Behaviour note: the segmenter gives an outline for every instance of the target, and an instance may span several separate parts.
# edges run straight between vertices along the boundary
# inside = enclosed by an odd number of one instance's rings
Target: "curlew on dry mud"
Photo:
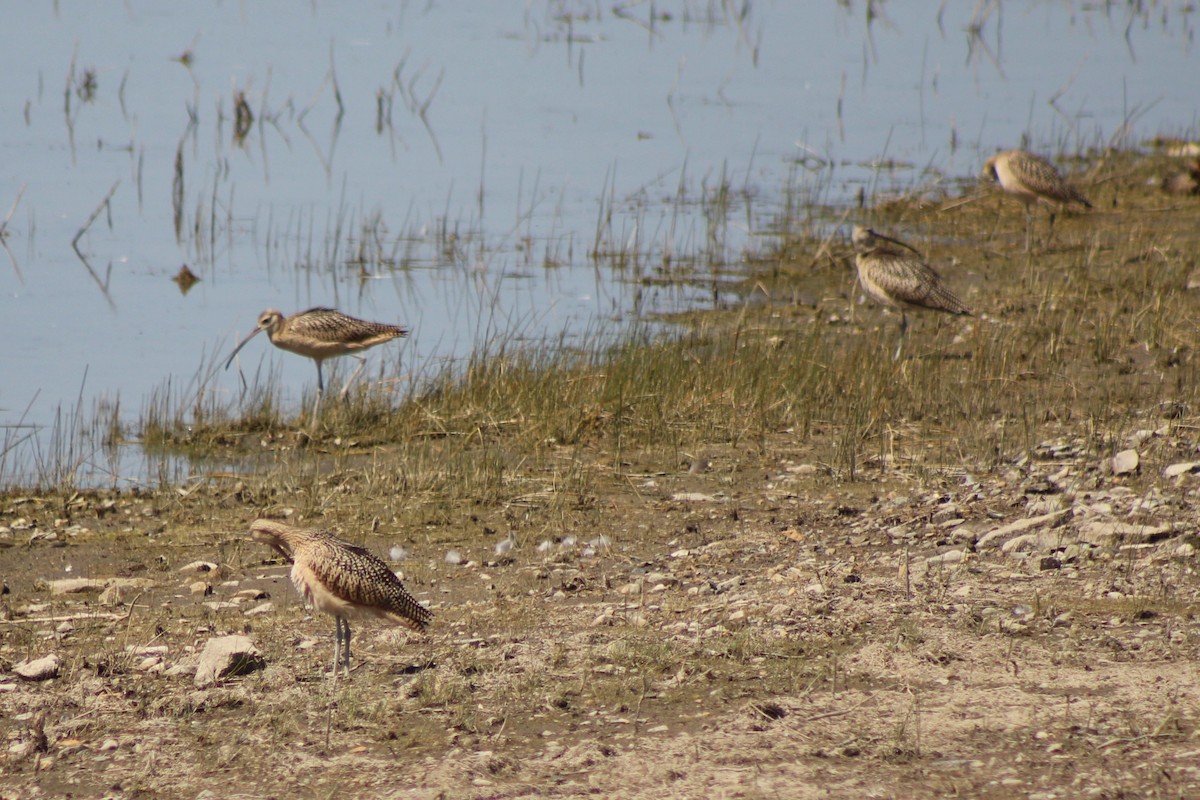
[[[269,545],[292,562],[290,577],[297,590],[313,608],[336,617],[336,634],[333,673],[335,677],[339,663],[349,672],[351,634],[349,618],[364,619],[375,618],[403,626],[422,634],[433,618],[432,612],[418,603],[384,562],[364,548],[341,539],[328,531],[295,527],[267,519],[258,519],[250,525],[252,540]]]

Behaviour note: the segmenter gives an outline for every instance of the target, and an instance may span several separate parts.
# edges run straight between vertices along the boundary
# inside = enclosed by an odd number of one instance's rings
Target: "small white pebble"
[[[389,555],[390,560],[395,561],[401,561],[407,558],[408,552],[404,547],[396,545],[390,548]]]
[[[595,556],[595,552],[594,548],[589,546],[585,548],[579,553],[582,558],[590,558]]]
[[[495,556],[503,556],[509,553],[512,549],[515,543],[515,536],[511,531],[506,538],[496,543],[494,547]]]
[[[565,548],[569,547],[573,547],[576,543],[576,537],[573,535],[568,535],[563,537],[560,543],[560,547]]]
[[[462,563],[463,559],[460,553],[456,550],[448,550],[445,556],[445,560],[447,564],[457,565]]]
[[[553,546],[553,542],[548,539],[543,541],[538,545],[537,549],[539,553],[545,553],[549,551]]]

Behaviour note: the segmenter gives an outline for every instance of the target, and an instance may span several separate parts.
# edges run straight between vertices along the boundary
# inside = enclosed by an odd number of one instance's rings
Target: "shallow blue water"
[[[129,421],[156,386],[183,387],[251,328],[260,310],[330,305],[359,316],[413,326],[412,339],[374,351],[366,374],[417,375],[488,340],[566,336],[568,341],[709,296],[683,288],[637,287],[623,271],[590,260],[601,212],[611,198],[613,216],[600,245],[636,247],[653,264],[705,254],[735,261],[769,222],[789,178],[829,186],[825,200],[849,199],[861,187],[912,186],[926,166],[945,176],[973,176],[988,153],[1023,140],[1047,152],[1196,131],[1194,15],[1183,3],[1152,4],[1144,11],[1061,2],[967,4],[794,2],[502,3],[435,0],[428,3],[19,3],[7,9],[5,44],[0,50],[0,215],[17,203],[5,230],[8,253],[0,252],[0,426],[0,483],[28,483],[47,471],[54,413],[118,398]],[[311,362],[273,350],[262,336],[240,358],[249,374],[266,358],[295,404],[316,379]],[[712,228],[695,200],[725,181],[755,197],[749,211],[739,201]],[[116,464],[99,463],[93,481],[123,483],[147,478],[145,461],[131,452]],[[390,263],[349,265],[365,223]],[[234,142],[234,95],[242,91],[256,119],[242,143]],[[184,263],[202,279],[186,296],[169,279]],[[92,277],[71,241],[113,186],[112,200],[78,240]],[[182,230],[177,237],[173,209],[177,157],[182,165]],[[240,380],[234,370],[215,376],[214,390],[236,398]],[[871,164],[891,159],[915,165],[878,176]],[[84,73],[94,72],[95,94],[85,100]]]

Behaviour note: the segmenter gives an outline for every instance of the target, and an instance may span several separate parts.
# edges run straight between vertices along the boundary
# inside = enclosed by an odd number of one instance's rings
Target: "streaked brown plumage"
[[[351,637],[349,618],[374,618],[402,625],[422,634],[434,616],[431,611],[418,603],[384,562],[364,548],[341,539],[325,530],[298,528],[267,519],[258,519],[250,525],[251,539],[269,545],[293,563],[290,576],[297,590],[313,608],[336,617],[336,633],[334,674],[340,658],[345,668],[349,670]]]
[[[865,292],[879,303],[898,309],[902,316],[900,330],[901,344],[907,329],[906,310],[910,308],[930,309],[958,315],[972,315],[970,309],[947,288],[938,273],[924,262],[917,251],[904,243],[860,225],[854,227],[852,239],[856,252],[856,265],[859,282]],[[898,344],[896,356],[901,352]]]
[[[239,351],[261,331],[266,330],[272,344],[281,349],[311,358],[315,361],[318,374],[318,404],[323,390],[322,362],[326,359],[354,353],[408,334],[408,330],[402,326],[360,320],[327,307],[315,307],[288,317],[274,309],[267,309],[260,314],[256,327],[236,347],[227,360],[225,367],[228,368]],[[365,362],[360,358],[360,364],[342,390],[343,397]]]
[[[982,176],[997,182],[1004,192],[1012,195],[1024,205],[1026,216],[1026,251],[1030,249],[1030,233],[1032,206],[1039,201],[1055,204],[1067,205],[1074,202],[1091,209],[1092,203],[1073,186],[1067,182],[1055,167],[1046,159],[1020,149],[1001,151],[986,161]],[[1051,211],[1050,221],[1053,226],[1054,215]]]
[[[1193,195],[1200,194],[1200,157],[1194,161],[1187,164],[1184,171],[1167,176],[1161,182],[1162,189],[1169,194],[1182,195]]]

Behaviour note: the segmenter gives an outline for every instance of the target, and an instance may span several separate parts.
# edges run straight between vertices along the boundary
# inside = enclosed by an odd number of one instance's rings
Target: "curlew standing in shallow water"
[[[906,308],[924,308],[960,315],[972,315],[971,310],[945,286],[939,274],[922,260],[920,253],[905,243],[878,233],[867,227],[859,225],[853,229],[852,241],[856,251],[856,267],[859,282],[865,292],[879,303],[898,309],[901,314],[900,336],[894,358],[899,357],[907,327]]]
[[[306,602],[317,610],[335,616],[336,634],[333,674],[335,680],[339,661],[349,673],[351,632],[348,618],[374,618],[402,625],[422,634],[434,616],[431,611],[418,603],[388,566],[365,548],[343,540],[324,530],[297,528],[267,519],[258,519],[250,525],[251,539],[269,545],[292,562],[291,580]]]
[[[355,353],[408,334],[408,330],[402,326],[360,320],[327,307],[315,307],[286,318],[279,310],[267,309],[260,314],[255,328],[236,347],[227,360],[225,368],[229,367],[237,353],[262,330],[267,331],[271,343],[278,348],[311,358],[315,361],[318,375],[318,390],[314,412],[315,419],[323,391],[322,362],[326,359]],[[365,359],[356,355],[359,365],[343,387],[340,396],[344,400],[351,384],[365,365]]]
[[[997,153],[986,162],[982,176],[998,183],[1003,191],[1014,196],[1024,205],[1026,221],[1026,253],[1031,250],[1032,206],[1040,200],[1052,204],[1068,205],[1073,202],[1092,209],[1091,201],[1066,181],[1056,168],[1046,159],[1022,150],[1008,150]],[[1056,216],[1052,209],[1049,217],[1051,230]]]

